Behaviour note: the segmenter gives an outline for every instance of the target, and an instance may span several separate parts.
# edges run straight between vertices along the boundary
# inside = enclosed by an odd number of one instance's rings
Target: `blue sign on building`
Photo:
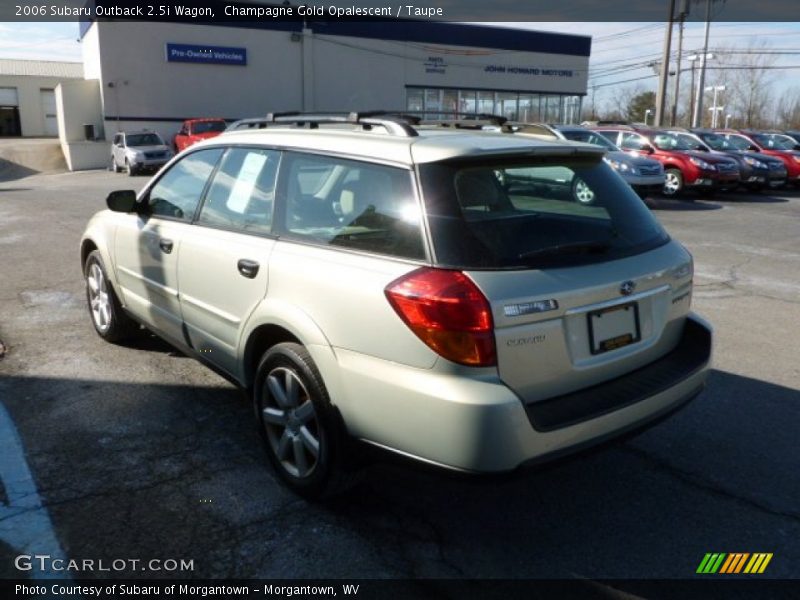
[[[246,66],[247,62],[247,55],[246,48],[209,46],[203,45],[194,45],[166,43],[166,60],[169,62],[185,62],[209,64],[220,64]]]

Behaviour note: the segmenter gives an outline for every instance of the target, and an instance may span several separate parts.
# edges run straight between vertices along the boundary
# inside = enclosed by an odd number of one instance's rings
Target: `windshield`
[[[213,132],[223,132],[227,126],[225,121],[204,121],[200,122],[197,122],[192,125],[192,132],[195,134],[199,134]]]
[[[148,133],[146,134],[135,134],[126,136],[126,142],[128,147],[141,146],[164,145],[164,143],[158,135],[153,133]]]
[[[748,151],[753,144],[747,139],[741,136],[735,135],[726,135],[726,141],[735,149],[741,151]]]
[[[664,133],[657,133],[652,136],[652,141],[657,149],[667,151],[681,151],[692,150],[693,148],[687,144],[685,140],[674,134]]]
[[[708,151],[706,144],[689,134],[681,133],[682,134],[677,134],[680,141],[688,147],[693,150]]]
[[[429,225],[438,264],[463,269],[521,269],[551,266],[572,266],[607,261],[643,252],[667,242],[669,237],[637,195],[598,157],[576,158],[539,158],[481,162],[452,162],[424,164],[419,167]]]
[[[762,147],[781,150],[793,150],[798,143],[792,138],[788,136],[776,134],[757,134],[752,136]]]
[[[570,130],[564,131],[560,131],[568,140],[588,143],[603,147],[604,148],[611,151],[619,151],[619,149],[605,137],[592,131],[584,130]]]
[[[729,151],[734,150],[747,149],[746,144],[744,148],[739,148],[732,140],[727,140],[723,137],[716,134],[709,133],[705,134],[699,134],[700,136],[707,145],[714,150],[721,151]]]

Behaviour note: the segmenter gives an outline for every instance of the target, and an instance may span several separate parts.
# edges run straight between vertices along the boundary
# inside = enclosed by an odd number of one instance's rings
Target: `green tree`
[[[626,115],[629,120],[636,122],[644,122],[646,110],[651,110],[648,122],[652,124],[655,111],[656,97],[656,93],[652,91],[644,91],[633,96],[629,101],[626,110]]]

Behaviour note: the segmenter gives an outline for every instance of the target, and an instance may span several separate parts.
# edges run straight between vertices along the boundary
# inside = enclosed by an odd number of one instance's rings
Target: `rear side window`
[[[285,153],[283,160],[281,183],[286,201],[281,226],[282,230],[292,236],[319,244],[344,247],[403,258],[420,259],[425,257],[418,201],[413,192],[411,172],[403,169],[343,159],[290,153]]]
[[[437,264],[465,269],[516,269],[582,265],[616,259],[646,251],[667,242],[669,238],[638,197],[598,156],[581,159],[560,158],[478,164],[453,162],[421,165],[420,170],[427,213]]]
[[[275,184],[280,155],[277,151],[260,149],[232,148],[227,151],[207,193],[198,221],[198,223],[261,233],[269,233],[271,226]]]
[[[148,204],[149,214],[187,221],[191,221],[198,205],[207,181],[223,150],[218,148],[195,152],[186,156],[174,164],[156,183],[151,189],[148,195]]]

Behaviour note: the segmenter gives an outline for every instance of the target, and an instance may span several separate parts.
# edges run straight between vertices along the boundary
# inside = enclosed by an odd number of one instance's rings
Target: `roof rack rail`
[[[285,112],[268,113],[265,117],[245,119],[237,121],[229,126],[228,130],[255,128],[261,129],[277,125],[301,127],[315,129],[324,124],[351,124],[363,126],[365,130],[370,130],[375,126],[383,127],[389,134],[404,137],[414,137],[418,135],[416,131],[403,116],[398,113],[394,113],[373,111],[374,112],[324,113]]]

